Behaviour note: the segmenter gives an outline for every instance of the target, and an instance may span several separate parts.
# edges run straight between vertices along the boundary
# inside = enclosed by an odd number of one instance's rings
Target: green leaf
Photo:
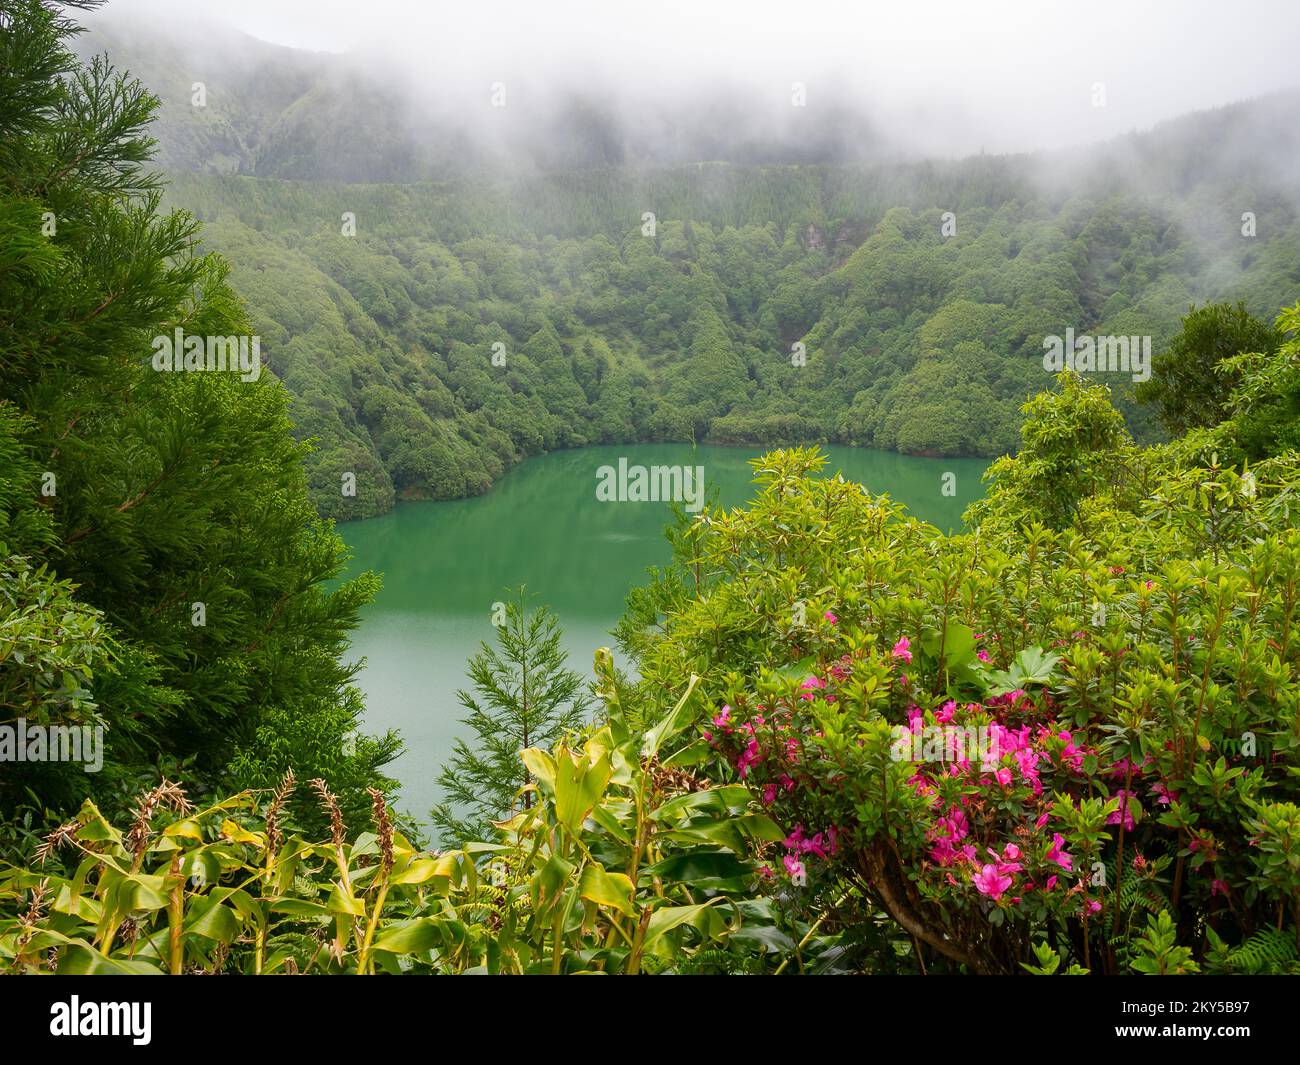
[[[1008,671],[996,671],[992,673],[993,686],[989,693],[993,695],[1000,695],[1025,688],[1030,685],[1045,685],[1051,682],[1054,669],[1062,657],[1056,654],[1044,652],[1041,647],[1023,648],[1016,656]]]
[[[708,903],[692,905],[660,907],[654,911],[648,924],[643,947],[649,952],[656,940],[674,929],[684,925],[690,925],[710,937],[716,927],[714,920],[715,914],[712,908],[715,899]]]
[[[555,761],[548,752],[537,748],[530,748],[522,751],[521,757],[529,773],[543,790],[553,795],[555,788]]]
[[[423,917],[416,919],[394,923],[386,926],[373,943],[373,950],[397,954],[410,954],[421,953],[439,946],[444,940],[438,917]]]
[[[271,911],[292,916],[329,918],[331,911],[325,903],[313,900],[285,898],[278,900],[271,905]]]
[[[57,971],[57,975],[162,975],[161,970],[155,965],[149,962],[108,957],[97,951],[80,945],[72,945],[61,955]]]
[[[149,911],[162,909],[167,906],[168,899],[164,876],[129,873],[124,875],[118,888],[118,903],[122,911],[129,912],[144,910]]]
[[[647,732],[642,747],[642,757],[647,758],[654,757],[665,741],[683,730],[692,722],[694,715],[689,708],[690,699],[701,679],[698,675],[692,674],[686,689],[673,709],[660,723]]]
[[[364,902],[356,897],[344,892],[340,883],[336,882],[332,885],[328,900],[328,909],[335,914],[346,914],[354,916],[365,916],[366,912]]]
[[[666,881],[715,890],[742,890],[754,879],[754,872],[749,864],[740,860],[731,851],[708,851],[697,849],[671,856],[650,867],[647,872]]]
[[[239,935],[240,925],[231,909],[214,901],[204,907],[207,900],[198,900],[191,906],[189,915],[184,926],[184,932],[227,944],[231,943]]]
[[[579,755],[562,746],[555,752],[554,794],[557,820],[572,833],[576,833],[584,820],[604,793],[612,772],[609,752],[598,748],[593,750],[590,745]]]
[[[634,884],[625,874],[608,872],[598,864],[589,864],[583,869],[579,889],[581,897],[602,906],[613,908],[628,916],[634,915]]]
[[[557,855],[552,855],[532,879],[531,886],[533,909],[539,914],[546,914],[559,899],[565,886],[575,870],[574,865]]]
[[[733,810],[743,809],[750,799],[750,790],[742,785],[729,785],[679,795],[661,804],[649,815],[655,820],[666,821],[693,813],[711,813],[725,816]]]

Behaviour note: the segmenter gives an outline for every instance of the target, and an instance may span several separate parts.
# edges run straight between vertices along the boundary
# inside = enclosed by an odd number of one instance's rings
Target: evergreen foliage
[[[504,604],[504,615],[497,627],[499,650],[483,643],[468,665],[474,691],[458,691],[458,698],[469,715],[462,721],[476,735],[472,744],[458,738],[437,779],[445,798],[431,813],[431,819],[449,847],[468,839],[489,838],[492,822],[505,820],[534,803],[529,787],[534,782],[519,754],[532,747],[553,748],[584,725],[590,713],[583,676],[565,667],[566,656],[560,646],[561,633],[555,616],[544,607],[529,613],[522,588],[516,598]]]

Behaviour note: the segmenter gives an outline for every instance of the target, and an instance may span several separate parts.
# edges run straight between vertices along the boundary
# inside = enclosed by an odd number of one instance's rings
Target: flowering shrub
[[[1119,448],[1104,463],[1085,449],[1105,391],[1068,381],[1063,391],[1034,401],[1022,455],[1002,462],[972,532],[946,537],[854,484],[813,476],[824,460],[812,450],[781,451],[756,462],[760,494],[747,510],[704,513],[677,546],[689,579],[662,579],[649,600],[664,616],[657,630],[623,628],[650,687],[689,663],[716,701],[701,730],[721,774],[743,782],[788,835],[764,854],[768,874],[816,910],[854,886],[868,904],[855,919],[892,922],[910,944],[916,964],[991,973],[1043,969],[1041,949],[1092,972],[1187,971],[1271,929],[1272,968],[1296,967],[1300,930],[1300,834],[1298,822],[1300,535],[1291,525],[1300,479],[1294,454],[1237,469],[1219,461],[1231,441],[1211,433],[1159,449],[1140,449],[1113,433],[1101,435]],[[1058,467],[1076,442],[1089,491],[1067,517],[1056,499],[1051,514],[1035,512],[1031,478],[1046,420]]]

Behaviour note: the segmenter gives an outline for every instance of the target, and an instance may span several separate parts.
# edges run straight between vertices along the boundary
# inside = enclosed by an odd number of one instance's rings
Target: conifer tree
[[[583,676],[566,668],[567,656],[559,645],[563,634],[554,615],[545,606],[528,614],[524,592],[521,588],[515,600],[505,604],[497,633],[497,649],[483,641],[468,665],[474,692],[462,690],[456,694],[469,715],[461,720],[476,734],[472,745],[459,738],[437,781],[445,799],[431,811],[430,817],[448,846],[468,840],[492,838],[490,824],[532,804],[531,794],[519,792],[532,781],[519,755],[529,747],[549,748],[585,723],[589,707]]]
[[[139,82],[117,73],[103,57],[83,63],[67,47],[78,28],[64,10],[95,8],[96,1],[0,0],[0,568],[6,592],[0,596],[0,718],[103,726],[105,765],[100,775],[37,762],[7,767],[0,784],[0,820],[34,799],[54,812],[87,796],[110,802],[136,776],[183,763],[190,792],[274,783],[287,768],[327,779],[359,816],[371,805],[364,786],[385,782],[379,771],[399,749],[396,737],[351,739],[362,713],[351,666],[342,661],[349,631],[378,583],[371,575],[327,589],[344,565],[345,546],[311,506],[302,469],[307,448],[293,439],[285,389],[270,373],[254,379],[227,372],[158,372],[150,358],[157,337],[247,338],[251,330],[241,303],[226,282],[227,263],[198,249],[199,224],[185,212],[162,212],[148,129],[159,102]],[[45,649],[41,656],[6,653],[27,643]],[[50,602],[77,624],[51,622]]]

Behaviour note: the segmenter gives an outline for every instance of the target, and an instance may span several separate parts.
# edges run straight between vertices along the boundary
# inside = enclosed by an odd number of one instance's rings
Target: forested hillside
[[[298,430],[322,441],[309,460],[310,484],[321,512],[346,518],[386,510],[395,498],[444,498],[482,491],[517,458],[560,447],[643,440],[773,444],[811,439],[941,455],[995,455],[1015,448],[1021,402],[1051,380],[1042,367],[1043,336],[1065,332],[1150,336],[1159,353],[1192,303],[1232,296],[1267,318],[1300,280],[1300,234],[1293,204],[1277,191],[1247,197],[1240,187],[1196,186],[1174,202],[1107,187],[1053,194],[1033,185],[1036,158],[986,158],[872,170],[712,165],[639,173],[611,170],[545,175],[511,185],[348,186],[189,176],[175,179],[171,197],[206,221],[206,246],[229,255],[271,368],[290,387]],[[1149,440],[1155,430],[1148,412],[1132,404],[1130,376],[1107,374],[1135,434]],[[1240,204],[1253,204],[1261,230],[1254,240],[1241,237]],[[357,473],[357,496],[340,495],[342,474]],[[942,236],[942,213],[955,213],[956,236]],[[356,237],[341,235],[344,212],[356,215]],[[655,236],[642,235],[646,211],[656,215]]]
[[[81,42],[83,52],[103,47],[161,94],[160,156],[172,180],[168,201],[205,221],[204,246],[227,256],[271,370],[289,386],[297,434],[320,442],[308,461],[309,486],[320,513],[341,519],[382,513],[400,498],[449,498],[482,492],[519,458],[558,448],[613,442],[847,443],[917,454],[994,456],[1016,448],[1021,402],[1051,381],[1043,365],[1043,337],[1066,333],[1148,337],[1159,354],[1191,304],[1230,298],[1269,319],[1300,283],[1300,136],[1291,120],[1300,94],[1284,94],[1186,117],[1084,151],[937,161],[885,161],[876,135],[824,113],[800,138],[748,140],[709,114],[714,140],[636,147],[637,130],[574,102],[549,124],[542,156],[524,129],[489,145],[411,121],[383,94],[397,91],[331,57],[218,38],[207,48],[122,33],[109,25]],[[1156,439],[1155,419],[1132,401],[1132,375],[1105,374],[1137,439]],[[855,156],[829,145],[827,128],[859,145]],[[491,163],[505,152],[515,161],[508,179]],[[191,105],[196,77],[211,98]],[[448,178],[437,183],[393,184],[414,176]],[[681,156],[722,162],[656,165]],[[1243,236],[1244,212],[1253,215],[1255,236]]]

